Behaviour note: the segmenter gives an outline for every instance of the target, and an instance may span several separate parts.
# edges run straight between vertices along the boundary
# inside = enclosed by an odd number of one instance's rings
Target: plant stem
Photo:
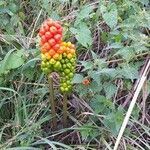
[[[53,83],[53,79],[51,74],[49,74],[48,77],[49,87],[49,91],[50,93],[49,98],[51,106],[52,121],[51,124],[52,130],[56,130],[55,129],[57,125],[56,114],[55,106],[54,93]]]
[[[66,127],[67,125],[67,95],[68,94],[64,93],[63,98],[63,126]]]

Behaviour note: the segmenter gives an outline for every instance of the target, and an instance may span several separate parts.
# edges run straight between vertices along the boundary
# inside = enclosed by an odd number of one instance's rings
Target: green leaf
[[[105,68],[101,69],[99,72],[98,70],[96,74],[103,75],[110,77],[114,77],[117,76],[118,72],[115,68]]]
[[[107,25],[111,28],[112,28],[116,27],[118,20],[118,14],[117,7],[115,3],[112,3],[110,4],[106,7],[102,5],[101,8],[101,10],[102,16]]]
[[[78,28],[70,28],[70,31],[73,33],[80,44],[87,48],[92,45],[92,39],[91,32],[86,24],[82,22],[83,23],[80,23]]]
[[[144,5],[146,5],[146,7],[149,3],[149,0],[137,0]]]
[[[119,131],[124,117],[123,116],[123,110],[119,109],[115,112],[109,113],[105,119],[104,117],[104,125],[108,128],[109,128],[112,133],[112,135],[113,133],[116,137]]]
[[[79,74],[75,74],[74,78],[73,79],[72,83],[82,83],[82,82],[84,78],[83,76]]]
[[[3,61],[1,61],[1,67],[0,74],[1,74],[8,70],[17,68],[24,64],[24,59],[22,58],[23,54],[24,54],[22,50],[19,50],[17,51],[12,50],[8,52],[5,57]]]
[[[137,66],[133,65],[126,64],[122,64],[122,69],[120,71],[121,75],[125,77],[127,79],[131,79],[131,80],[139,78],[138,77],[138,70]]]
[[[110,99],[115,93],[116,93],[117,89],[116,85],[111,83],[104,83],[103,85],[106,96],[106,98]]]
[[[111,100],[106,98],[107,97],[105,97],[101,95],[95,95],[92,99],[90,105],[96,114],[102,113],[103,114],[109,114],[113,109],[114,111],[114,106]]]
[[[128,47],[125,47],[119,50],[118,51],[115,55],[121,55],[122,57],[123,58],[127,61],[131,60],[135,55],[134,50],[132,47],[126,46]]]
[[[93,6],[89,5],[85,5],[85,7],[84,5],[79,13],[78,12],[77,18],[75,22],[75,25],[77,25],[84,19],[89,17],[91,12],[93,11]]]
[[[80,61],[80,62],[84,68],[83,71],[89,70],[92,69],[93,65],[93,62],[91,61]]]

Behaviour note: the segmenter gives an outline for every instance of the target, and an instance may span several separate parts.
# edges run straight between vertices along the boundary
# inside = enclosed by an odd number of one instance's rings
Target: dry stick
[[[51,74],[48,75],[49,89],[50,94],[49,99],[50,97],[49,101],[50,99],[51,109],[52,119],[52,123],[51,124],[52,130],[56,130],[55,129],[57,125],[56,114],[55,105],[54,92],[53,83],[53,79]]]
[[[63,98],[63,126],[66,127],[67,125],[67,95],[68,94],[64,93]]]
[[[146,81],[147,75],[149,71],[150,67],[150,58],[146,66],[142,76],[141,75],[141,79],[140,79],[136,90],[133,97],[130,105],[125,117],[120,130],[117,138],[116,141],[115,145],[113,150],[117,150],[119,145],[120,141],[125,129],[131,115],[132,111],[134,107],[139,94],[142,88],[145,81]]]

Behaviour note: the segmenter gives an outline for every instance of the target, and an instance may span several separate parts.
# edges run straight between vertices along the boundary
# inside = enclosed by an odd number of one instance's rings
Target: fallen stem
[[[51,74],[49,74],[48,77],[49,87],[49,91],[50,93],[49,98],[51,106],[52,121],[51,124],[52,130],[56,130],[55,129],[57,125],[56,114],[55,106],[54,93],[53,83],[53,79]]]

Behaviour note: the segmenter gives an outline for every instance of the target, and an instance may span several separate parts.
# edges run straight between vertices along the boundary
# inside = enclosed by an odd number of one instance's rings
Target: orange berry
[[[90,84],[90,80],[88,79],[84,79],[82,82],[82,84],[86,86]]]
[[[58,54],[62,54],[64,51],[62,47],[60,47],[57,51]]]
[[[70,49],[70,53],[73,54],[75,54],[75,49]]]
[[[41,54],[42,52],[43,54],[47,52],[47,50],[43,48],[39,49],[41,50]]]
[[[59,54],[57,53],[52,57],[56,60],[60,59],[59,58]]]
[[[65,50],[68,55],[70,52],[70,48],[66,47]]]
[[[47,52],[46,51],[45,55],[48,60],[51,58],[50,54]]]
[[[72,54],[68,53],[70,54],[67,54],[67,58],[70,59],[72,58]]]
[[[50,56],[53,56],[57,53],[52,49],[51,48],[49,52]]]
[[[47,50],[50,50],[51,47],[49,43],[47,42],[46,42],[43,47]]]
[[[71,44],[70,48],[75,49],[75,45],[73,44]]]

